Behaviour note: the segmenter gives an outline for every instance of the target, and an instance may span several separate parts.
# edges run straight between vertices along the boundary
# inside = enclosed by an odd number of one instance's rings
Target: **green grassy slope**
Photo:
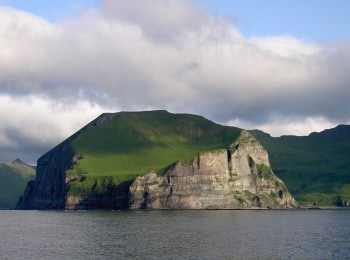
[[[13,208],[15,207],[19,197],[23,194],[25,188],[28,181],[34,179],[35,175],[35,167],[30,166],[24,163],[17,159],[17,160],[11,163],[0,163],[0,208]]]
[[[299,137],[295,136],[283,136],[276,138],[257,130],[251,132],[262,144],[268,151],[271,165],[274,171],[288,186],[289,190],[302,205],[307,205],[315,201],[320,206],[331,206],[340,205],[342,200],[350,200],[350,126],[341,125],[335,128],[318,133],[313,133],[308,136]]]
[[[172,114],[166,111],[152,111],[148,112],[120,112],[115,119],[96,127],[89,127],[79,135],[71,142],[71,146],[80,157],[73,169],[68,171],[67,175],[79,177],[78,181],[71,182],[69,192],[73,194],[80,193],[103,192],[104,187],[113,186],[132,180],[138,175],[144,174],[149,170],[154,170],[159,174],[163,174],[168,166],[178,160],[185,160],[203,151],[225,148],[237,138],[241,130],[237,128],[222,126],[217,124],[202,117],[188,114]]]

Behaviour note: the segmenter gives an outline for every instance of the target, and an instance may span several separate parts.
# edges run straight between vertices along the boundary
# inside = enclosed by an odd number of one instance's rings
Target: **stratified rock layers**
[[[172,165],[164,176],[159,176],[154,172],[149,172],[145,175],[137,178],[130,187],[129,204],[129,209],[227,209],[250,208],[289,208],[298,206],[282,181],[272,172],[266,151],[257,140],[246,131],[242,131],[241,136],[227,149],[211,151],[200,154],[188,162],[178,162]]]

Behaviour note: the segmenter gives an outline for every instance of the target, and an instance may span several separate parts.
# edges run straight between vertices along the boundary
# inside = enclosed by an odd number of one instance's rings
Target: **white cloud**
[[[52,139],[55,138],[54,142],[64,141],[63,140],[102,113],[107,112],[105,108],[95,105],[83,100],[78,100],[71,105],[51,100],[41,96],[13,97],[2,95],[0,96],[1,110],[0,120],[6,127],[19,130],[23,129],[23,136],[36,142],[43,143],[52,142]]]
[[[211,15],[202,9],[193,6],[187,2],[182,0],[149,0],[145,2],[141,0],[128,1],[118,0],[100,0],[99,2],[104,12],[111,18],[122,23],[131,24],[141,28],[143,33],[146,38],[159,43],[164,41],[168,43],[175,41],[182,41],[184,36],[189,32],[197,32],[203,29],[203,25],[209,23],[212,18]]]
[[[319,45],[301,41],[293,37],[288,35],[272,37],[253,37],[249,39],[250,42],[257,45],[260,49],[265,50],[282,57],[288,58],[292,57],[297,58],[299,57],[302,58],[306,56],[318,54],[321,50],[321,47]]]
[[[348,122],[350,117],[349,87],[350,43],[346,41],[323,45],[302,41],[291,36],[244,38],[231,23],[185,1],[175,0],[149,0],[147,9],[139,2],[102,0],[100,10],[84,10],[81,15],[54,24],[31,14],[0,6],[0,77],[1,119],[4,125],[0,130],[0,145],[14,146],[16,139],[7,135],[9,129],[17,129],[23,138],[52,145],[58,140],[84,125],[87,120],[103,111],[161,109],[167,109],[171,111],[200,114],[217,122],[241,123],[249,128],[260,128],[275,135],[307,133],[339,123]],[[12,111],[21,121],[21,125],[8,115],[3,115],[2,111]],[[70,110],[56,110],[55,105],[63,109],[66,105]],[[29,125],[27,129],[20,128],[22,124]],[[38,132],[41,136],[40,140],[35,139]]]
[[[35,164],[35,160],[45,152],[52,148],[91,121],[103,112],[109,112],[104,108],[99,106],[93,105],[87,101],[79,100],[70,105],[53,100],[51,100],[44,96],[12,97],[8,95],[0,95],[0,120],[2,123],[0,129],[0,156],[9,161],[13,160],[19,156],[12,158],[17,154],[22,154],[24,149],[29,154],[25,154],[23,159],[30,163]]]
[[[322,116],[307,117],[293,116],[286,116],[279,114],[275,113],[269,117],[266,121],[259,124],[254,123],[245,121],[240,119],[236,119],[225,122],[225,124],[251,130],[258,129],[275,137],[281,136],[281,134],[286,135],[290,135],[305,136],[313,132],[318,132],[335,127],[337,124],[329,119]],[[349,123],[349,121],[343,123]]]

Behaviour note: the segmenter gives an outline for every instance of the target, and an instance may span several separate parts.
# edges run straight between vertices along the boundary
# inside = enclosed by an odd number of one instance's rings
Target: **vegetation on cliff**
[[[231,142],[237,138],[241,130],[238,128],[219,125],[202,117],[188,114],[173,114],[166,111],[153,111],[149,112],[122,112],[114,114],[103,114],[96,121],[101,122],[97,127],[89,126],[71,141],[70,145],[77,155],[73,167],[65,173],[69,176],[76,177],[76,181],[69,182],[68,193],[72,195],[107,192],[114,187],[121,185],[126,185],[137,176],[145,174],[148,170],[154,170],[161,176],[171,164],[179,160],[185,160],[201,152],[227,147]],[[107,117],[110,119],[102,120]]]

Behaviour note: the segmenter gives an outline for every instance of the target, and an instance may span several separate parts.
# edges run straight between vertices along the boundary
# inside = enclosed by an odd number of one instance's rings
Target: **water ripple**
[[[253,210],[239,211],[119,211],[115,212],[97,211],[72,212],[56,211],[0,211],[0,259],[6,259],[347,259],[350,254],[350,226],[348,222],[350,215],[350,210],[270,210]]]

